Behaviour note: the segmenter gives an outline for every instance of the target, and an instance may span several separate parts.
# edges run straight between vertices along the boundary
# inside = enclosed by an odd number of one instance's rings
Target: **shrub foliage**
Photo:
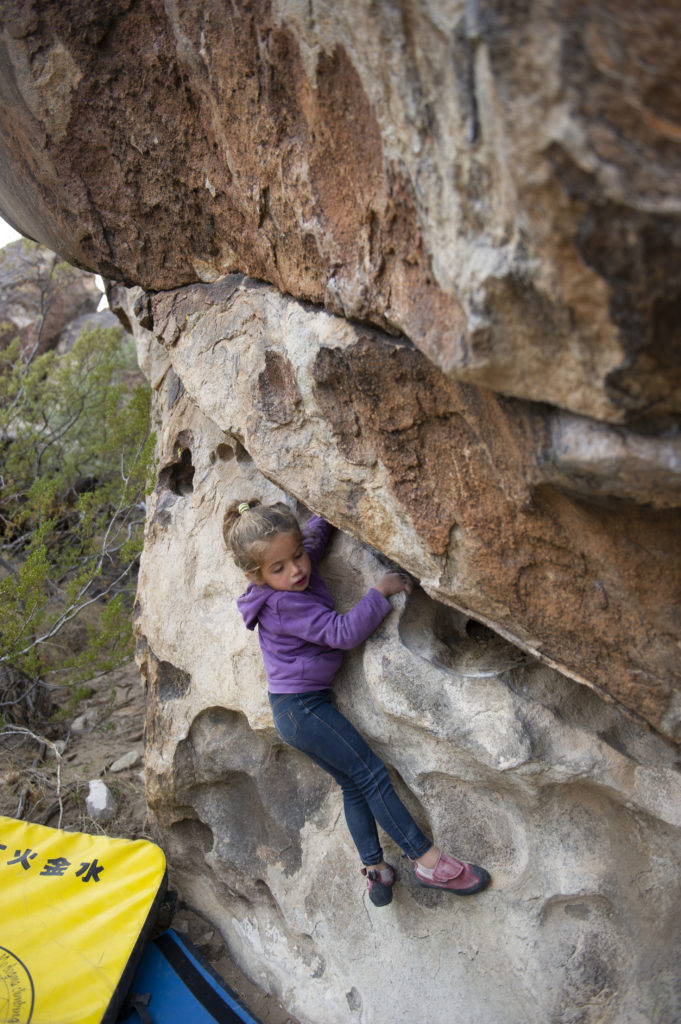
[[[0,353],[0,642],[0,668],[34,681],[49,676],[74,685],[129,658],[132,648],[131,611],[134,598],[135,570],[141,549],[146,492],[151,485],[154,439],[149,428],[149,387],[130,383],[135,366],[131,340],[120,329],[87,327],[66,356],[51,352],[34,358],[23,357],[17,339]],[[66,639],[78,622],[82,623],[76,648]]]

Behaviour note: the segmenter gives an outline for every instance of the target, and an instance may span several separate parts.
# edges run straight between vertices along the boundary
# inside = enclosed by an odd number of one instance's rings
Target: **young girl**
[[[371,901],[378,907],[391,903],[395,870],[384,860],[375,822],[379,823],[412,862],[415,879],[421,885],[461,895],[478,892],[491,881],[486,870],[442,853],[421,831],[395,792],[386,768],[347,719],[333,705],[330,691],[344,651],[353,648],[368,638],[392,608],[388,596],[412,589],[407,576],[392,572],[382,576],[347,614],[338,614],[317,567],[333,528],[318,516],[311,516],[302,532],[292,511],[282,503],[267,507],[253,500],[233,504],[224,516],[223,533],[237,566],[243,570],[251,584],[237,602],[248,629],[258,628],[275,727],[282,740],[301,751],[332,776],[342,789],[347,824],[361,859]]]

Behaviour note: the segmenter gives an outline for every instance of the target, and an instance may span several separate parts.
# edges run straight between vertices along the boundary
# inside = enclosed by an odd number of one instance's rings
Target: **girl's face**
[[[256,582],[262,582],[279,591],[300,592],[306,589],[310,581],[311,569],[310,559],[303,545],[300,535],[292,533],[278,533],[266,548],[262,559],[260,577]]]

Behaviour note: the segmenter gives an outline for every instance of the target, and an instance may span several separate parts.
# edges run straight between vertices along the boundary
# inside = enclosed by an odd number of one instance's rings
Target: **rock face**
[[[214,285],[200,285],[137,300],[138,316],[168,348],[173,370],[197,406],[223,431],[238,438],[264,474],[349,533],[358,536],[409,570],[432,595],[486,622],[526,650],[608,695],[667,735],[680,738],[678,589],[681,576],[677,467],[681,465],[681,444],[669,437],[666,452],[654,442],[645,458],[647,438],[453,381],[409,343],[306,307],[264,286],[233,275]],[[190,457],[193,439],[179,445]]]
[[[510,551],[551,549],[550,571],[564,580],[558,599],[566,623],[578,613],[571,565],[590,565],[581,545],[600,554],[612,580],[636,579],[628,599],[621,588],[573,622],[575,658],[613,668],[624,704],[625,661],[634,649],[618,626],[636,603],[641,611],[648,563],[632,564],[632,530],[650,531],[668,512],[631,505],[589,514],[587,472],[571,498],[554,486],[558,474],[569,475],[575,452],[566,441],[583,423],[454,383],[411,346],[283,297],[272,288],[237,277],[164,295],[117,291],[121,316],[135,327],[142,366],[155,387],[160,446],[159,483],[151,499],[137,606],[138,657],[147,685],[147,788],[149,801],[184,896],[219,928],[240,966],[306,1023],[411,1022],[424,1013],[443,1024],[453,1018],[485,1024],[581,1020],[624,1024],[672,1020],[678,1014],[677,911],[681,857],[681,777],[675,748],[595,694],[500,635],[499,623],[519,622],[518,585],[509,586],[504,609],[490,598],[491,579],[510,571],[494,536],[502,534]],[[321,511],[340,527],[322,568],[341,610],[349,608],[386,568],[386,554],[423,581],[412,595],[393,598],[394,611],[362,649],[348,656],[337,683],[337,702],[385,760],[415,817],[441,844],[491,868],[494,888],[466,902],[418,889],[390,840],[385,854],[401,871],[393,905],[379,911],[367,900],[336,787],[303,756],[283,745],[273,730],[258,642],[244,627],[234,601],[246,584],[223,548],[220,522],[228,504],[251,494]],[[524,600],[546,624],[551,587],[536,573]],[[640,484],[633,447],[628,488]],[[649,624],[660,616],[651,582]],[[466,602],[485,606],[484,616],[463,609]],[[608,449],[604,427],[593,456]]]
[[[681,842],[680,513],[681,125],[676,5],[517,2],[393,4],[116,0],[91,5],[28,1],[0,11],[0,208],[14,224],[76,264],[107,275],[112,304],[138,340],[141,363],[155,390],[160,473],[150,504],[135,626],[148,695],[147,785],[159,835],[186,898],[221,930],[239,963],[307,1024],[471,1021],[480,1024],[666,1024],[681,1017],[678,957]],[[408,569],[419,583],[362,649],[349,655],[338,681],[338,702],[385,759],[406,802],[437,842],[490,868],[494,888],[468,902],[416,889],[403,862],[393,905],[378,912],[367,900],[334,785],[273,733],[257,641],[242,625],[233,600],[244,586],[221,543],[221,515],[231,500],[253,494],[318,512],[339,528],[323,569],[341,609],[351,606],[388,563]]]

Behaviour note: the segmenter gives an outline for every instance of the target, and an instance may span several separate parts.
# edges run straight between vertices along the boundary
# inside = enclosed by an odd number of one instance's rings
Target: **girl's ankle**
[[[422,867],[431,870],[436,866],[441,852],[436,846],[431,846],[423,855],[415,859],[414,863],[418,863]]]

